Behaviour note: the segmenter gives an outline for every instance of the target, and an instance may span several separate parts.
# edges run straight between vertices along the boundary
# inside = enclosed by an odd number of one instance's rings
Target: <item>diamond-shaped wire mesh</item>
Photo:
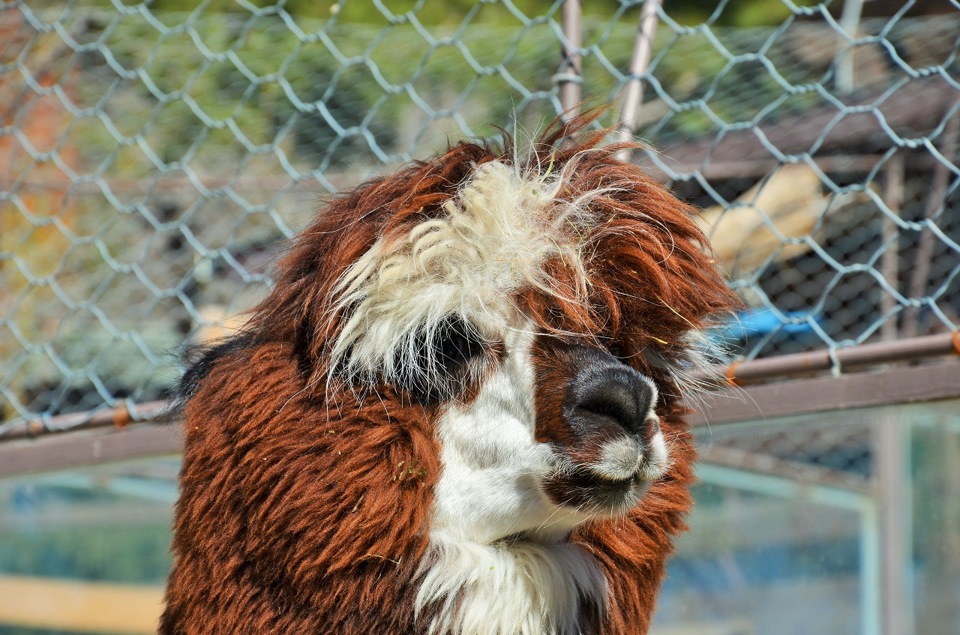
[[[562,0],[527,13],[509,0],[479,1],[465,14],[436,23],[437,4],[423,1],[400,13],[377,2],[373,22],[348,21],[349,3],[335,4],[325,19],[303,17],[279,3],[262,7],[240,0],[227,11],[204,1],[191,13],[164,12],[148,3],[15,1],[0,3],[0,397],[0,435],[25,421],[162,398],[176,377],[176,352],[184,341],[207,341],[232,328],[269,285],[269,262],[318,207],[320,198],[465,136],[497,134],[494,124],[529,135],[561,110]],[[708,21],[682,24],[669,8],[661,9],[651,64],[641,75],[645,91],[636,134],[652,147],[636,160],[704,210],[704,226],[749,311],[716,336],[746,359],[955,330],[960,319],[960,171],[957,166],[960,84],[957,80],[960,9],[954,2],[932,16],[913,16],[911,1],[893,16],[862,19],[849,34],[836,4],[802,7],[783,0],[784,21],[768,28],[737,29],[720,26],[730,3],[721,1]],[[604,123],[614,124],[631,57],[642,3],[625,1],[582,19],[582,91],[591,103],[614,103]]]

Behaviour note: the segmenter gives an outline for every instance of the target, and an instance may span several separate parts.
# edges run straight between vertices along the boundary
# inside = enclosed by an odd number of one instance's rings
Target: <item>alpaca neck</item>
[[[431,533],[431,547],[422,569],[420,586],[416,599],[416,612],[426,615],[430,635],[578,635],[581,631],[581,616],[586,610],[606,610],[607,583],[595,559],[580,547],[570,542],[543,543],[517,539],[499,541],[493,544],[481,544],[456,538],[440,530]]]

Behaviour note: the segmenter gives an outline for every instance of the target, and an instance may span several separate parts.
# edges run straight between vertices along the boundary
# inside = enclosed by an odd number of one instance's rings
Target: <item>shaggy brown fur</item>
[[[480,164],[494,160],[513,163],[513,152],[463,142],[432,161],[413,163],[391,176],[374,179],[334,199],[298,237],[278,267],[275,289],[253,313],[245,332],[206,353],[186,374],[181,386],[187,440],[174,531],[175,562],[168,585],[160,633],[274,633],[402,634],[423,632],[430,615],[415,623],[412,598],[417,588],[416,569],[428,546],[432,488],[442,470],[432,426],[438,406],[420,402],[395,386],[343,386],[327,358],[328,347],[344,323],[346,309],[336,309],[333,289],[345,270],[383,236],[399,235],[425,218],[435,216]],[[657,382],[662,393],[658,413],[670,448],[672,468],[627,518],[584,525],[570,537],[594,554],[610,582],[610,609],[596,629],[602,634],[634,635],[647,631],[673,536],[683,530],[695,455],[672,369],[688,359],[684,333],[705,327],[709,316],[729,309],[734,301],[705,250],[705,242],[686,207],[634,166],[616,160],[617,146],[601,147],[604,131],[584,132],[597,112],[565,125],[556,123],[536,145],[527,169],[557,170],[574,160],[577,164],[557,199],[572,199],[584,192],[606,189],[590,203],[598,221],[596,235],[587,239],[590,286],[586,297],[524,288],[515,301],[546,333],[576,334],[609,350]],[[557,259],[546,263],[560,292],[576,288],[575,273]],[[538,427],[548,408],[538,403]]]

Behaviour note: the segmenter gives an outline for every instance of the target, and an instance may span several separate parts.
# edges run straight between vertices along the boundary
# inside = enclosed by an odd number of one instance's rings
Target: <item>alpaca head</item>
[[[659,389],[651,377],[639,371],[627,356],[644,354],[617,341],[610,309],[597,306],[593,295],[608,282],[591,280],[597,261],[621,256],[598,253],[627,238],[620,223],[595,211],[605,200],[614,201],[626,184],[613,182],[580,192],[567,192],[578,163],[591,161],[589,149],[561,166],[515,165],[496,158],[479,164],[432,213],[420,210],[407,222],[389,229],[345,269],[334,285],[334,336],[326,342],[335,380],[371,391],[381,382],[400,388],[411,400],[436,405],[436,427],[444,468],[435,491],[435,512],[431,528],[484,544],[514,536],[555,542],[587,518],[620,516],[635,506],[647,485],[666,473],[669,452],[655,412]],[[568,324],[545,322],[551,316],[562,317],[565,310]]]
[[[357,533],[322,540],[345,540],[338,553],[352,553],[351,540],[363,543],[356,553],[391,549],[396,561],[415,560],[403,575],[416,597],[410,613],[425,631],[439,633],[572,633],[586,631],[585,619],[604,632],[639,632],[649,619],[634,597],[619,598],[624,583],[613,569],[634,566],[641,572],[623,572],[624,579],[645,576],[657,585],[672,534],[681,529],[693,452],[679,414],[684,379],[697,365],[707,319],[732,303],[687,208],[634,166],[615,159],[616,147],[602,145],[603,132],[584,132],[593,115],[556,125],[525,153],[464,142],[432,161],[417,163],[340,196],[300,235],[280,265],[275,290],[256,311],[239,342],[208,355],[184,381],[188,398],[223,355],[278,343],[288,348],[295,383],[263,413],[256,434],[267,428],[285,435],[286,426],[354,427],[363,436],[421,426],[431,438],[408,456],[386,447],[378,455],[353,457],[350,488],[369,479],[354,511],[396,505],[393,520],[357,519]],[[417,499],[372,478],[378,462],[396,463],[426,486]],[[637,540],[603,544],[603,527],[634,527]],[[326,462],[330,447],[302,449],[296,460],[312,453]],[[331,502],[330,523],[354,521]],[[363,536],[379,521],[389,538]],[[331,499],[341,499],[332,485],[323,490]]]

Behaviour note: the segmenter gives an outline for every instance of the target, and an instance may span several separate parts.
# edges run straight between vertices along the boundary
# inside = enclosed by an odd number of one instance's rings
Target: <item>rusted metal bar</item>
[[[562,44],[562,59],[559,73],[554,77],[559,87],[559,95],[562,108],[566,117],[571,117],[576,114],[581,98],[582,70],[580,51],[582,44],[581,13],[580,0],[565,0],[562,12],[562,26],[564,37]]]
[[[876,373],[863,373],[834,377],[807,378],[771,384],[723,389],[700,397],[689,405],[695,410],[689,419],[694,428],[845,409],[953,399],[960,399],[960,382],[955,381],[960,369],[960,362],[952,361],[915,367],[895,367]],[[176,454],[182,450],[182,426],[175,421],[159,425],[147,424],[134,425],[118,430],[102,428],[112,424],[104,418],[88,417],[86,427],[72,434],[39,434],[37,438],[0,441],[0,477],[5,477],[75,468],[112,462]],[[711,449],[705,456],[721,465],[732,456]],[[96,422],[101,429],[89,429]]]
[[[155,401],[139,404],[130,404],[109,408],[26,420],[0,433],[0,442],[29,438],[52,433],[69,432],[111,426],[120,429],[132,423],[164,420],[164,414],[169,405],[166,401]]]
[[[918,337],[889,342],[881,342],[838,349],[832,353],[828,350],[779,356],[754,360],[716,368],[706,373],[704,379],[708,381],[717,380],[732,384],[750,383],[777,377],[832,370],[838,372],[860,367],[908,361],[951,354],[960,354],[960,330],[949,333]]]
[[[138,424],[122,430],[104,429],[95,430],[85,429],[68,434],[48,435],[33,439],[24,439],[8,442],[0,442],[0,478],[64,470],[122,461],[127,461],[159,456],[177,455],[182,451],[182,426],[175,423],[157,424]]]
[[[843,371],[859,367],[908,361],[960,353],[960,331],[891,342],[881,342],[837,350],[832,357],[828,350],[760,359],[727,366],[718,366],[703,374],[699,379],[715,386],[748,384],[779,377],[831,370],[836,359]],[[0,444],[8,442],[59,433],[107,427],[122,428],[132,423],[170,421],[167,402],[156,401],[140,404],[131,404],[114,408],[26,420],[8,429],[0,435]],[[837,378],[820,379],[828,383]],[[878,401],[883,399],[883,395],[876,395]],[[952,384],[960,384],[951,379]]]

